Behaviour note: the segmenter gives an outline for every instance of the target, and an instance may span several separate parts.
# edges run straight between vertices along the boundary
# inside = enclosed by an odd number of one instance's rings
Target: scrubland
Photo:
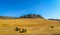
[[[40,18],[31,19],[27,18],[21,18],[19,19],[0,19],[0,35],[60,35],[60,21],[49,20]],[[16,29],[15,31],[16,27],[23,29],[26,29],[26,32],[20,33],[20,31],[16,31]]]

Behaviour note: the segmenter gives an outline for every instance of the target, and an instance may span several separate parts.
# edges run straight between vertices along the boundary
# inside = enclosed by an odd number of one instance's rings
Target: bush
[[[26,33],[28,31],[26,29],[22,29],[17,27],[16,26],[15,31],[19,31],[19,33]]]
[[[51,26],[51,28],[54,28],[54,26]]]
[[[15,31],[19,31],[21,29],[17,27],[16,27]]]

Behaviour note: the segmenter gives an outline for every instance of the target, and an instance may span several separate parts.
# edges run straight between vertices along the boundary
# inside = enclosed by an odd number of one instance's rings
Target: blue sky
[[[60,19],[60,0],[0,0],[0,16],[5,16],[18,17],[22,15],[29,14],[39,14],[43,16],[45,18],[51,18],[56,19]]]

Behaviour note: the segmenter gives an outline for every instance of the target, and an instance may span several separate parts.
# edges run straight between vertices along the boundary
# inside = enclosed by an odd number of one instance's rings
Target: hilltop
[[[34,14],[30,14],[26,15],[20,16],[20,18],[44,18],[40,15]]]

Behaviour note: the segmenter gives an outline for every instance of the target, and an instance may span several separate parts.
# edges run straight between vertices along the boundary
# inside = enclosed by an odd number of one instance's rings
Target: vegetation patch
[[[60,33],[55,33],[57,34],[51,34],[54,35],[60,35]]]
[[[28,30],[16,27],[15,31],[19,31],[19,33],[26,33],[27,31]]]

